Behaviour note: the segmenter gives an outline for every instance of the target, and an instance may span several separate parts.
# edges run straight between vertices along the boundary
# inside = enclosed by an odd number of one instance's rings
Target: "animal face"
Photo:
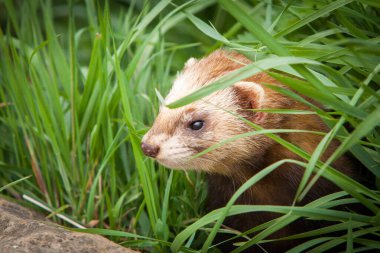
[[[237,116],[238,115],[252,120],[254,113],[245,109],[257,108],[264,98],[264,91],[260,85],[250,82],[239,82],[233,86],[216,92],[200,100],[180,108],[170,109],[162,105],[160,111],[152,127],[143,138],[142,143],[143,152],[165,166],[174,169],[192,169],[205,171],[210,173],[229,174],[234,173],[233,168],[257,155],[257,157],[264,152],[262,148],[268,140],[263,136],[255,136],[247,138],[242,138],[223,144],[216,149],[201,156],[194,156],[212,146],[246,132],[254,130]],[[185,68],[177,78],[165,100],[166,105],[185,96],[206,85],[228,72],[241,66],[230,60],[223,54],[214,54],[199,61],[192,59],[186,64]]]
[[[234,102],[233,95],[226,90],[219,92],[216,100],[214,95],[205,99],[180,108],[172,109],[162,106],[158,115],[151,129],[144,137],[142,141],[142,148],[145,154],[155,159],[160,163],[170,168],[187,169],[196,169],[211,172],[215,170],[223,170],[225,157],[222,152],[230,153],[239,148],[227,144],[211,152],[196,158],[192,158],[198,153],[224,140],[232,137],[240,132],[242,128],[248,128],[243,122],[229,112],[236,112],[240,109]]]

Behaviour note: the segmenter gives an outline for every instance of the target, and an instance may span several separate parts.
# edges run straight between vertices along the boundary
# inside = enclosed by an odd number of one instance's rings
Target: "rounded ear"
[[[252,82],[241,81],[237,83],[232,86],[237,96],[238,101],[241,106],[243,110],[246,110],[246,114],[250,120],[256,122],[254,123],[259,123],[263,121],[266,113],[260,112],[255,112],[251,109],[259,109],[263,108],[263,105],[265,96],[265,92],[262,86],[256,83]]]
[[[197,59],[193,58],[189,58],[191,59],[188,59],[184,66],[185,69],[190,67],[197,62]]]

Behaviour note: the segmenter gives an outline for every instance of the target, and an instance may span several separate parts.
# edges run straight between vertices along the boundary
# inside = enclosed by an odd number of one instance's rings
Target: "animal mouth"
[[[178,162],[173,162],[173,159],[161,158],[156,158],[155,160],[166,167],[173,169],[175,169],[181,167]]]
[[[156,157],[155,160],[166,167],[173,169],[183,169],[187,168],[188,162],[191,158],[187,156],[185,157],[183,157],[179,156],[180,153],[176,154],[173,158],[172,155],[170,158],[164,157]]]

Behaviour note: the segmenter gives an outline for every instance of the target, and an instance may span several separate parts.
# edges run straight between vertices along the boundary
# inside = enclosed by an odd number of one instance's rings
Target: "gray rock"
[[[28,209],[16,204],[0,198],[0,253],[99,253],[107,252],[112,253],[134,253],[138,252],[123,247],[99,235],[76,232],[69,231],[60,226],[49,221],[42,216]]]

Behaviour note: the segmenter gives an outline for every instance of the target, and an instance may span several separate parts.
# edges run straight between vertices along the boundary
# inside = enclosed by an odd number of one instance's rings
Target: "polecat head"
[[[260,158],[268,145],[269,139],[261,135],[242,138],[222,145],[216,149],[199,157],[193,158],[193,156],[210,147],[240,134],[254,130],[236,115],[237,114],[258,124],[265,125],[267,115],[260,113],[255,113],[248,109],[262,108],[266,100],[264,88],[259,84],[248,81],[242,81],[228,88],[216,92],[200,100],[179,108],[171,109],[161,105],[160,111],[152,127],[144,137],[142,141],[142,148],[145,154],[155,159],[160,163],[169,168],[202,170],[208,172],[229,175],[235,166],[243,162],[250,163],[255,157]],[[176,79],[172,88],[165,100],[166,105],[187,95],[202,87],[211,83],[220,77],[249,63],[248,59],[236,53],[219,50],[200,60],[190,59]]]

